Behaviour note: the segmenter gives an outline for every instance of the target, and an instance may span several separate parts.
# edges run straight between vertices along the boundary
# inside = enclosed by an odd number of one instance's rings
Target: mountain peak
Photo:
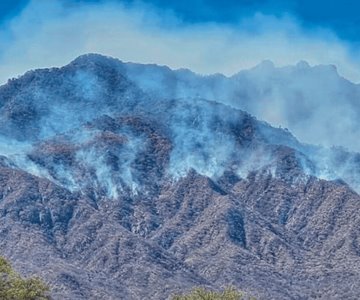
[[[301,69],[309,69],[310,67],[309,63],[307,61],[303,60],[299,61],[296,65],[296,68]]]
[[[83,54],[75,58],[71,63],[79,63],[90,62],[88,63],[95,62],[102,62],[111,60],[112,61],[119,61],[121,60],[112,57],[97,53],[85,53],[87,54]]]
[[[117,67],[122,65],[124,63],[120,60],[109,56],[107,56],[100,54],[94,53],[91,53],[87,54],[81,55],[72,61],[68,66],[84,67],[89,68],[97,66],[110,67]]]
[[[269,72],[267,71],[271,71],[275,69],[275,64],[270,60],[263,60],[262,62],[253,68],[255,70]]]

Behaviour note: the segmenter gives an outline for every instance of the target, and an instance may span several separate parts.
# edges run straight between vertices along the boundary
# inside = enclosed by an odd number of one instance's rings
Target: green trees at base
[[[35,277],[26,279],[22,278],[19,274],[14,271],[9,263],[2,257],[0,257],[0,299],[5,300],[46,300],[50,299],[49,293],[49,289],[40,279]]]
[[[195,288],[188,294],[181,295],[177,295],[173,296],[172,300],[244,300],[245,298],[244,294],[238,291],[233,288],[228,288],[221,292],[211,291],[206,290],[203,288]],[[254,298],[249,298],[252,299]]]

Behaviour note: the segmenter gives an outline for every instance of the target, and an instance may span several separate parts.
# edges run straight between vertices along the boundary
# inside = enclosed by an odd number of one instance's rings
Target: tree
[[[223,291],[222,292],[210,291],[200,287],[201,288],[195,288],[188,294],[181,295],[177,295],[173,296],[172,300],[243,300],[245,296],[244,294],[240,292],[233,288],[227,288]]]
[[[49,293],[49,289],[46,284],[43,283],[42,280],[36,277],[28,278],[22,278],[19,274],[14,271],[8,261],[2,257],[0,257],[0,299],[5,300],[46,300],[50,299]]]

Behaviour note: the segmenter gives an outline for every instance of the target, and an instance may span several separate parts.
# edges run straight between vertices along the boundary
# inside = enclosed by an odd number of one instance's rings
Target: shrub
[[[5,300],[46,300],[50,299],[49,292],[49,288],[40,279],[36,277],[29,278],[23,279],[19,274],[14,271],[8,261],[1,257],[0,258],[0,299]]]
[[[243,300],[245,296],[242,292],[240,292],[233,288],[227,288],[223,291],[219,292],[214,291],[210,291],[203,288],[195,288],[188,294],[181,295],[177,295],[173,296],[172,300]]]

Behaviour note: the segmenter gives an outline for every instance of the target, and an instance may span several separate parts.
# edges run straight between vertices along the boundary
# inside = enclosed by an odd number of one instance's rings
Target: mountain
[[[360,144],[352,138],[360,133],[359,120],[360,112],[358,102],[360,95],[360,85],[352,83],[339,75],[335,66],[329,65],[319,65],[311,67],[307,62],[300,62],[295,66],[276,68],[272,62],[266,60],[252,69],[244,70],[230,77],[226,77],[220,74],[206,76],[195,74],[188,70],[179,70],[173,71],[167,68],[153,65],[123,64],[124,73],[147,93],[165,98],[201,98],[221,102],[246,111],[250,113],[259,119],[264,120],[276,126],[280,125],[288,128],[299,138],[304,142],[312,144],[321,144],[327,147],[340,146],[356,151],[360,151]]]
[[[217,289],[227,285],[233,285],[261,299],[357,299],[360,293],[360,248],[359,244],[360,206],[358,170],[359,154],[340,148],[326,148],[301,143],[287,129],[277,128],[257,119],[228,101],[225,86],[236,80],[241,88],[249,88],[242,80],[250,74],[240,73],[229,79],[221,75],[203,77],[186,70],[173,71],[165,67],[132,64],[99,55],[83,55],[64,67],[31,71],[0,88],[0,253],[6,256],[22,274],[37,274],[50,283],[54,299],[167,299],[172,293],[187,290],[199,285]],[[310,67],[304,63],[293,68],[313,72],[325,82],[335,79],[343,82],[356,90],[356,86],[340,78],[332,67]],[[271,72],[275,66],[266,62],[248,73]],[[216,102],[205,94],[209,86],[218,93]],[[260,86],[263,82],[257,77],[253,80]],[[288,69],[273,71],[282,75]],[[238,99],[249,99],[239,94]]]

